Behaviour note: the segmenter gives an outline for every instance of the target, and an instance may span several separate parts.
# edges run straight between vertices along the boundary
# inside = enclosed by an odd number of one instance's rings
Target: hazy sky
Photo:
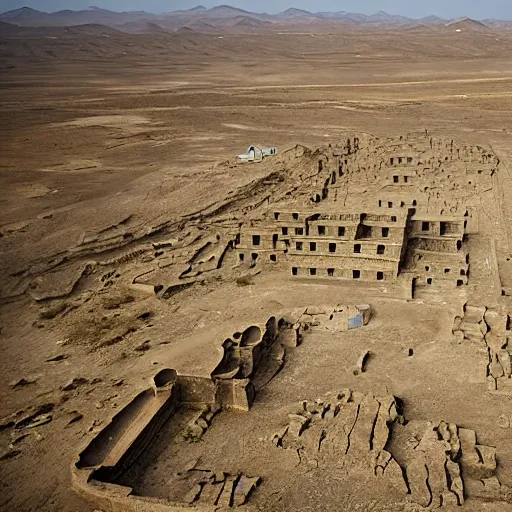
[[[40,10],[49,12],[64,9],[83,9],[92,4],[103,8],[115,10],[142,10],[158,13],[193,7],[199,4],[209,7],[222,4],[234,5],[250,11],[275,13],[292,6],[312,11],[345,11],[367,13],[372,13],[380,10],[412,17],[419,17],[434,14],[447,18],[467,16],[478,19],[491,18],[512,19],[512,0],[431,0],[427,1],[409,0],[260,0],[234,0],[230,1],[192,0],[0,0],[0,12],[18,8],[25,5]]]

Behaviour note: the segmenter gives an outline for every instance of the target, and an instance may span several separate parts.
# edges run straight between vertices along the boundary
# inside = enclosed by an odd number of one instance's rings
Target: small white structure
[[[252,145],[248,147],[246,154],[237,155],[236,159],[246,162],[261,161],[265,157],[269,156],[273,156],[277,154],[277,150],[275,147],[267,148],[263,148],[256,146]]]

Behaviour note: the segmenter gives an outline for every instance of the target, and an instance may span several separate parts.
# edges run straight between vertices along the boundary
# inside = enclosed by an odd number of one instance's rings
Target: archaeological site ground
[[[177,26],[128,20],[116,27],[90,20],[83,25],[49,26],[24,12],[23,23],[3,17],[0,23],[0,349],[0,511],[128,512],[243,511],[512,512],[512,32],[509,27],[463,20],[457,23],[361,26],[316,20],[285,22],[241,18],[229,25],[203,19]]]

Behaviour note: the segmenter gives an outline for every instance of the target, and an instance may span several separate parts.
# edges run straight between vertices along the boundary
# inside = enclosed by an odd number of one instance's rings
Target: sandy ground
[[[259,277],[253,286],[241,287],[230,281],[190,289],[165,302],[133,292],[133,302],[119,303],[119,315],[135,329],[116,344],[101,346],[87,344],[88,322],[108,309],[103,300],[128,294],[123,284],[130,267],[120,265],[120,277],[107,292],[97,293],[102,275],[92,273],[85,289],[73,290],[70,300],[80,294],[80,314],[50,319],[40,316],[46,305],[36,304],[30,291],[47,277],[54,263],[88,237],[126,222],[137,227],[150,226],[191,213],[249,182],[259,170],[215,167],[253,143],[287,148],[299,143],[311,147],[346,138],[346,133],[363,132],[387,137],[421,129],[475,143],[490,144],[512,173],[512,59],[506,55],[507,44],[499,41],[493,58],[491,39],[484,55],[462,43],[437,55],[421,48],[436,48],[434,40],[418,38],[416,59],[399,52],[385,54],[357,48],[357,38],[350,41],[352,51],[332,52],[333,38],[287,35],[287,45],[264,41],[270,51],[253,35],[254,52],[248,55],[239,38],[227,39],[209,56],[198,57],[195,49],[207,50],[201,37],[176,57],[111,61],[102,57],[73,63],[68,54],[52,61],[6,55],[1,62],[13,65],[1,77],[0,174],[0,296],[1,402],[0,453],[12,445],[11,458],[0,461],[0,509],[83,512],[93,509],[71,493],[68,470],[77,452],[113,414],[143,388],[158,368],[170,366],[184,372],[205,373],[220,357],[219,346],[224,334],[288,307],[310,304],[331,294],[334,302],[352,302],[359,297],[353,288],[291,287]],[[316,385],[313,398],[325,391],[313,377],[325,369],[337,376],[336,385],[384,385],[404,400],[408,415],[449,419],[476,430],[481,441],[498,447],[501,482],[512,485],[510,430],[496,429],[496,418],[511,411],[510,397],[490,397],[477,375],[483,356],[475,346],[467,350],[450,339],[449,313],[411,305],[406,324],[390,325],[398,304],[378,304],[375,324],[340,343],[326,339],[311,349],[307,343],[275,384],[277,390],[291,390],[283,400],[294,400]],[[357,382],[333,356],[333,350],[352,365],[356,349],[349,342],[370,344],[376,355],[369,364],[368,374]],[[23,433],[12,429],[8,417],[32,412],[43,406],[52,413],[52,421]],[[400,34],[384,41],[399,48]],[[319,362],[325,353],[331,354],[327,368]],[[84,265],[90,255],[77,257],[77,265]],[[411,361],[404,354],[409,347],[416,351]],[[149,320],[137,319],[143,312],[152,312]],[[512,216],[505,203],[504,218]],[[149,339],[149,350],[139,348]],[[124,250],[136,250],[136,242]]]

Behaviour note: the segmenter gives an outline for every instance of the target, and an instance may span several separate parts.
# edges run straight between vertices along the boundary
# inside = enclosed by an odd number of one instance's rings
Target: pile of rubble
[[[455,317],[453,331],[459,342],[468,341],[480,343],[485,343],[488,353],[487,377],[490,390],[497,390],[505,387],[512,389],[512,345],[509,341],[508,316],[498,311],[481,306],[464,305],[463,317]]]
[[[192,486],[182,501],[190,505],[216,506],[223,509],[239,507],[245,504],[254,490],[258,487],[261,482],[260,477],[249,477],[243,474],[232,475],[224,472],[216,472],[209,470],[195,468],[196,461],[193,466],[182,473],[177,474],[179,478],[186,479],[188,483],[192,483]]]
[[[377,475],[388,477],[405,493],[407,492],[400,467],[385,449],[390,435],[390,425],[402,421],[395,398],[391,395],[376,396],[347,390],[334,395],[327,395],[322,399],[301,402],[294,413],[288,414],[289,422],[282,430],[274,435],[272,441],[278,447],[297,450],[302,463],[321,468],[341,468],[347,463],[367,466]]]
[[[212,405],[208,405],[202,409],[188,422],[181,435],[186,440],[190,442],[195,442],[199,441],[204,433],[209,427],[214,418],[221,410],[220,404],[216,404]]]
[[[371,316],[371,306],[367,304],[355,305],[340,305],[333,306],[310,306],[305,309],[303,314],[299,318],[297,323],[304,328],[316,327],[333,332],[346,331],[350,329],[361,327],[368,324]]]
[[[420,506],[435,509],[447,506],[462,506],[466,496],[512,502],[512,490],[500,484],[496,474],[496,448],[478,445],[475,431],[459,427],[453,423],[420,421],[406,422],[399,412],[399,402],[391,395],[379,396],[346,390],[334,395],[328,395],[324,398],[300,403],[296,411],[288,415],[288,424],[272,437],[273,444],[279,448],[296,450],[301,464],[309,465],[314,468],[341,469],[348,464],[366,468],[378,478],[383,478],[412,502]]]

